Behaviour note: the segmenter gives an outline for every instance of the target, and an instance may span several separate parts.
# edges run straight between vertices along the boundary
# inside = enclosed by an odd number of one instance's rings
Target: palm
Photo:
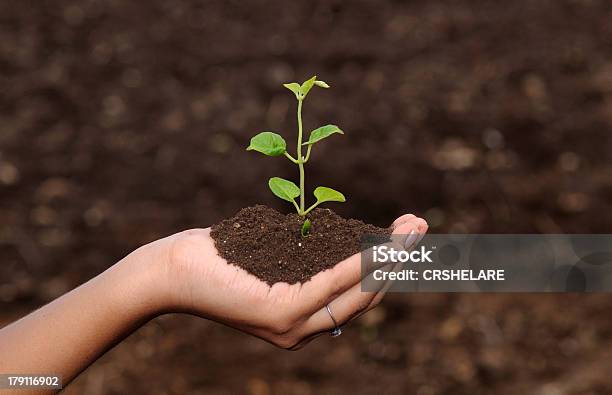
[[[184,272],[188,274],[189,280],[184,289],[190,296],[192,305],[196,312],[205,311],[210,314],[208,303],[211,297],[215,297],[215,305],[219,307],[220,312],[227,308],[236,313],[234,319],[239,321],[252,319],[273,309],[288,308],[292,302],[298,300],[297,296],[302,288],[301,284],[289,285],[285,283],[278,283],[271,286],[239,267],[228,263],[225,259],[219,256],[210,235],[210,228],[198,230],[190,230],[188,236],[176,242],[175,249],[183,267]],[[314,279],[318,282],[329,275],[324,272]],[[222,317],[228,318],[225,312]],[[209,294],[214,291],[214,295]]]

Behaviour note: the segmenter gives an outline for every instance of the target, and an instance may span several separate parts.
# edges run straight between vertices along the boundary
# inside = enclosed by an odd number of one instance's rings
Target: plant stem
[[[301,111],[302,113],[302,98],[298,102],[297,114],[298,128],[297,155],[297,161],[299,169],[300,181],[300,202],[298,214],[304,217],[305,213],[305,182],[304,163],[304,159],[302,156],[302,134],[303,132]]]
[[[307,214],[319,205],[320,202],[315,202],[313,205],[303,212],[303,215],[306,215]]]
[[[300,216],[301,214],[301,212],[299,207],[295,201],[296,200],[293,200],[291,201],[296,209],[296,211],[297,211]]]
[[[305,155],[304,163],[308,162],[308,160],[309,160],[312,147],[312,144],[309,144],[307,150],[306,157]]]
[[[286,152],[283,154],[292,162],[296,164],[299,162],[288,153]]]

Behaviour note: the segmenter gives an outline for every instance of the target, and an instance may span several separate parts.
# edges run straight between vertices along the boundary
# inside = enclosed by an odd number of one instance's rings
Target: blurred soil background
[[[305,103],[305,126],[308,130],[327,122],[340,125],[347,134],[315,147],[306,180],[336,187],[348,196],[348,204],[329,206],[343,215],[386,227],[399,214],[412,212],[428,219],[432,232],[533,233],[611,233],[612,169],[612,3],[605,0],[459,1],[253,1],[3,0],[0,4],[0,326],[7,323],[89,279],[143,243],[192,227],[206,227],[256,202],[287,212],[290,208],[271,195],[265,183],[270,176],[295,177],[294,168],[284,159],[267,159],[244,150],[251,135],[262,130],[277,130],[290,140],[295,134],[294,99],[280,84],[317,74],[333,88],[314,92]],[[608,295],[529,295],[395,294],[333,341],[323,337],[301,352],[286,352],[211,322],[187,316],[167,316],[154,320],[107,354],[66,390],[66,394],[489,394],[526,393],[548,395],[612,393],[612,297]]]

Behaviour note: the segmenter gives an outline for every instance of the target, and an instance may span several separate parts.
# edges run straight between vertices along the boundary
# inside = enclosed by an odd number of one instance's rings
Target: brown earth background
[[[294,100],[280,84],[317,74],[334,88],[314,92],[304,106],[307,130],[328,122],[340,125],[347,133],[317,146],[307,170],[308,180],[341,189],[349,202],[332,208],[341,214],[385,227],[401,213],[412,212],[428,219],[432,232],[565,233],[610,233],[612,190],[612,2],[601,0],[465,1],[126,1],[5,0],[0,3],[0,326],[91,278],[141,244],[187,228],[208,226],[252,204],[266,204],[286,212],[291,208],[274,198],[265,184],[269,176],[296,177],[289,162],[244,152],[249,137],[260,130],[277,130],[291,140],[295,137]],[[612,297],[608,295],[525,295],[399,294],[388,297],[381,307],[357,321],[337,340],[322,338],[301,352],[287,352],[209,321],[185,316],[156,318],[102,358],[64,392],[68,394],[510,394],[523,393],[549,395],[612,393]]]

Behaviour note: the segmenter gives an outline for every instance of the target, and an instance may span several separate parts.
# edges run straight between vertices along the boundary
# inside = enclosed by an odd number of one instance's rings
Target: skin
[[[355,255],[339,263],[333,268],[320,273],[304,284],[278,283],[270,286],[218,256],[208,228],[184,231],[141,247],[93,279],[16,322],[0,330],[0,372],[10,373],[60,375],[65,386],[104,353],[152,318],[165,313],[187,313],[214,320],[265,340],[281,348],[295,350],[300,348],[316,337],[329,332],[334,326],[324,306],[329,304],[338,323],[342,325],[375,307],[381,300],[390,283],[375,292],[362,292],[360,288],[361,272],[360,254]],[[399,218],[393,223],[395,242],[404,246],[407,234],[424,234],[427,230],[426,221],[409,214]],[[19,390],[19,394],[42,393],[46,391]]]

